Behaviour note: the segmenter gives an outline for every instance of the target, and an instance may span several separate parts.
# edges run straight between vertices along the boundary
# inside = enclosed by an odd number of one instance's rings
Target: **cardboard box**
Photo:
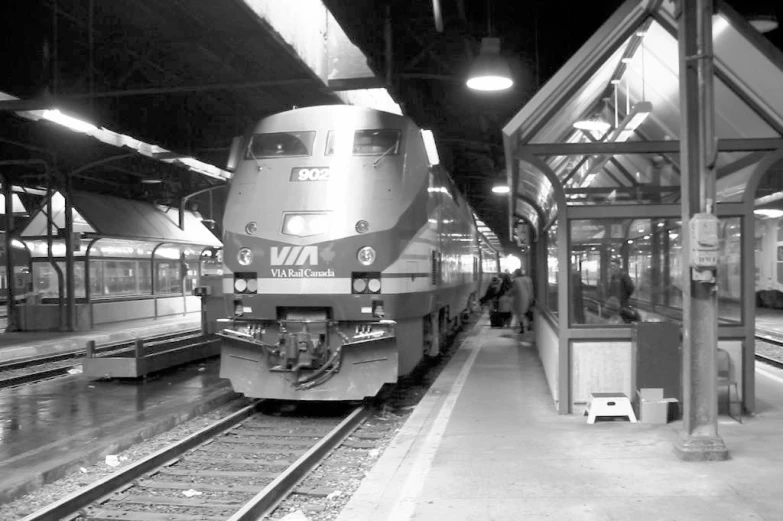
[[[668,420],[668,405],[669,401],[663,398],[663,388],[644,388],[637,390],[638,398],[639,421],[643,423],[660,424],[666,424]]]

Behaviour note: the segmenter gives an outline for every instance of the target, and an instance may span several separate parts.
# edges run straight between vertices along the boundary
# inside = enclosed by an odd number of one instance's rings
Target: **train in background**
[[[756,304],[760,307],[783,309],[783,216],[770,218],[756,219],[755,232],[755,262]]]
[[[467,317],[492,276],[499,272],[499,254],[478,231],[475,214],[446,171],[439,166],[431,134],[419,129],[409,118],[362,107],[337,105],[296,109],[265,118],[231,148],[235,162],[223,224],[224,295],[229,315],[224,324],[220,376],[230,380],[235,391],[250,397],[292,400],[353,400],[376,395],[382,386],[410,372],[426,356],[438,355],[444,338]]]
[[[668,234],[666,246],[661,248],[661,282],[657,284],[653,281],[651,267],[653,263],[652,259],[651,236],[632,237],[634,247],[628,249],[628,272],[637,287],[633,297],[642,302],[653,302],[656,288],[665,294],[665,299],[657,298],[658,303],[675,308],[682,308],[682,242],[680,225],[670,220],[660,232]],[[761,218],[756,216],[754,228],[755,300],[758,307],[783,309],[783,217]],[[719,242],[720,262],[717,275],[717,286],[718,296],[723,302],[740,304],[742,296],[741,277],[742,261],[740,220],[736,218],[722,219],[719,228]],[[600,253],[597,248],[581,253],[580,265],[583,288],[594,289],[600,285]]]

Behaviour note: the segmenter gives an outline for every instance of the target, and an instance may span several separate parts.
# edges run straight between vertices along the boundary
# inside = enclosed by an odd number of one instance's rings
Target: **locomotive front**
[[[224,221],[224,293],[230,318],[223,332],[221,376],[230,379],[235,390],[251,397],[302,400],[343,400],[375,395],[384,383],[397,381],[398,367],[394,321],[386,319],[382,273],[399,254],[400,235],[396,226],[404,201],[402,187],[404,120],[398,116],[356,107],[336,106],[299,109],[267,118],[258,124],[243,146],[243,155],[231,184]]]

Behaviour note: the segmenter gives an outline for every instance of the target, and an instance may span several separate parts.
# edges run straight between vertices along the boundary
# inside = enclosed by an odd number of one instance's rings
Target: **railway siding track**
[[[0,363],[0,389],[44,380],[65,375],[82,365],[87,349],[14,361]],[[152,352],[169,349],[172,345],[197,339],[202,336],[199,327],[194,329],[168,333],[144,339],[145,348]],[[128,340],[99,346],[94,349],[95,354],[105,356],[111,355],[116,356],[128,355],[133,353],[135,340]]]
[[[229,519],[233,521],[256,519],[272,510],[291,492],[319,495],[331,492],[313,487],[296,487],[333,449],[342,443],[370,414],[369,406],[359,407],[341,421],[335,418],[324,419],[264,416],[258,412],[259,402],[255,403],[206,428],[141,460],[135,464],[26,517],[23,521],[37,521],[58,519],[152,521],[160,520]]]

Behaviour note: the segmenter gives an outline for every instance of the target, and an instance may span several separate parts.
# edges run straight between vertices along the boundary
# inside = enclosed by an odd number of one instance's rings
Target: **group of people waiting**
[[[515,316],[521,333],[531,330],[532,316],[532,307],[534,303],[534,292],[532,279],[520,269],[516,269],[512,277],[508,272],[493,278],[484,295],[480,300],[481,305],[490,305],[491,325],[501,327],[510,327]]]

